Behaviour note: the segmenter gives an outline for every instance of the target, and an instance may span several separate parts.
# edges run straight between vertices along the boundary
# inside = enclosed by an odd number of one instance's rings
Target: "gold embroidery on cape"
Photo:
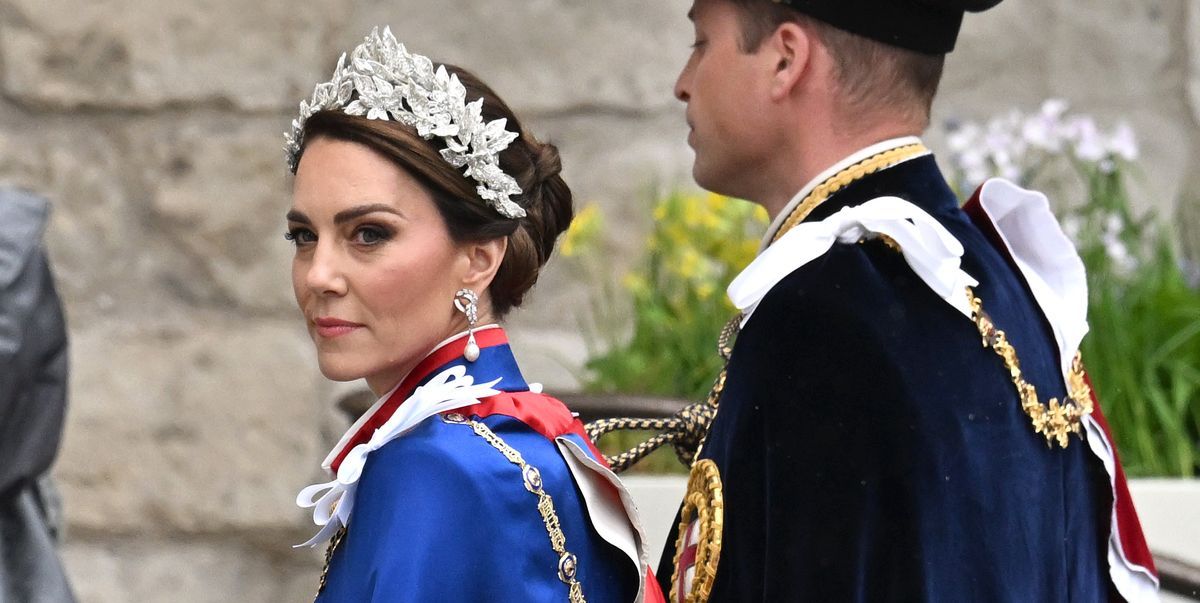
[[[535,467],[526,463],[519,451],[508,445],[484,423],[468,419],[459,413],[450,413],[442,416],[444,422],[470,426],[474,432],[520,469],[525,489],[538,497],[537,509],[543,521],[553,550],[558,556],[558,578],[569,587],[568,600],[572,603],[586,603],[580,583],[577,579],[578,562],[577,557],[566,549],[566,539],[551,496],[544,490],[540,471]]]
[[[703,459],[696,462],[691,469],[687,491],[682,507],[673,565],[674,569],[671,582],[670,602],[675,603],[703,603],[708,601],[714,581],[721,552],[724,508],[722,483],[717,465],[710,459]],[[687,546],[688,537],[693,519],[698,523],[694,572],[689,593],[683,601],[679,599],[680,582],[687,577],[681,573],[680,562]]]

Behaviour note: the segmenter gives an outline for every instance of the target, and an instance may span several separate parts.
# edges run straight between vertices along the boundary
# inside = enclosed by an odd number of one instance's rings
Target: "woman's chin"
[[[335,362],[319,359],[319,367],[320,371],[325,378],[332,381],[341,382],[347,382],[360,379],[365,376],[365,372],[353,366],[349,366],[344,363]]]

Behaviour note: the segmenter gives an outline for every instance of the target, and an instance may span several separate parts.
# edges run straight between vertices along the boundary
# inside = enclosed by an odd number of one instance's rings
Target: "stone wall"
[[[650,199],[667,187],[689,187],[690,160],[681,108],[669,92],[692,39],[685,0],[391,0],[160,0],[0,0],[0,179],[42,192],[57,205],[47,238],[69,315],[73,340],[72,406],[57,473],[65,498],[69,540],[64,554],[82,601],[302,601],[314,587],[319,555],[288,548],[309,535],[303,513],[291,505],[296,490],[319,476],[315,466],[345,425],[330,404],[341,389],[320,379],[287,284],[290,249],[281,236],[289,189],[279,146],[298,101],[331,72],[335,58],[376,24],[388,24],[414,50],[474,68],[510,100],[532,129],[561,145],[568,178],[582,203],[599,203],[609,218],[616,267],[630,264],[648,224]],[[1200,153],[1200,0],[1010,0],[994,11],[969,19],[936,108],[939,116],[981,117],[1016,106],[1031,109],[1047,96],[1062,96],[1104,119],[1127,118],[1140,133],[1147,161],[1136,191],[1144,206],[1198,218],[1196,208],[1200,179],[1192,169]],[[528,306],[510,320],[516,346],[530,377],[558,390],[573,388],[585,348],[574,330],[576,312],[592,290],[552,264]]]

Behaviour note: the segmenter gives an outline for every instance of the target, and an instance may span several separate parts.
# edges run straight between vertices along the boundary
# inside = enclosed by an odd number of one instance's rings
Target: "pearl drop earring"
[[[478,321],[478,295],[470,289],[464,288],[455,293],[454,302],[455,307],[466,316],[468,324],[468,340],[464,352],[464,357],[470,362],[477,360],[480,354],[480,350],[475,339],[474,330]]]

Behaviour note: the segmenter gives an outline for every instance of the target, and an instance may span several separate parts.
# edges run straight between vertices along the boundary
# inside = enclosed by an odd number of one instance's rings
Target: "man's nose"
[[[673,92],[675,97],[679,100],[686,103],[690,98],[690,64],[682,69],[675,83]]]

